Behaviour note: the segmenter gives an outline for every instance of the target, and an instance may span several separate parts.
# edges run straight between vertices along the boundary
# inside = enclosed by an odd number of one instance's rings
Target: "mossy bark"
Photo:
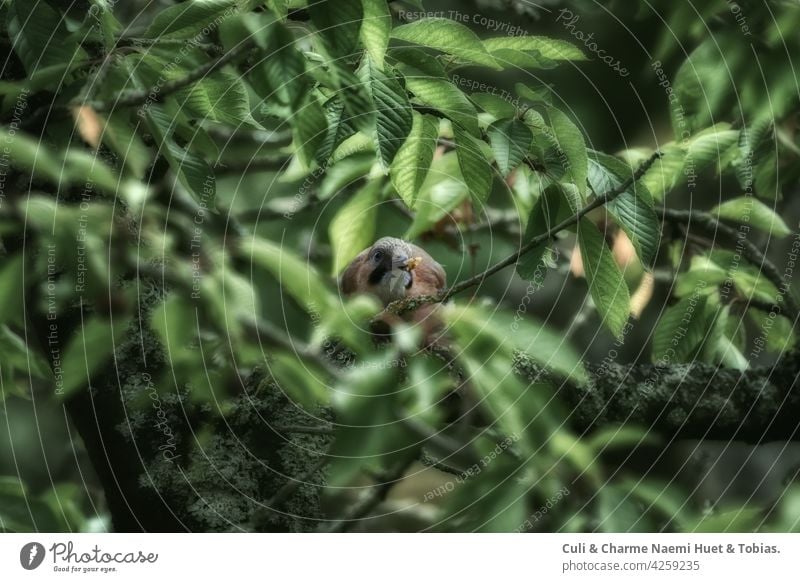
[[[800,387],[796,384],[800,370],[800,351],[789,351],[773,366],[757,367],[742,371],[722,368],[704,363],[678,364],[663,366],[645,364],[623,365],[613,363],[600,366],[589,366],[590,382],[582,387],[555,382],[559,399],[569,407],[571,425],[580,433],[615,424],[630,423],[676,439],[735,440],[753,444],[774,441],[800,440]],[[529,379],[540,378],[541,370],[523,354],[516,361],[517,370]]]

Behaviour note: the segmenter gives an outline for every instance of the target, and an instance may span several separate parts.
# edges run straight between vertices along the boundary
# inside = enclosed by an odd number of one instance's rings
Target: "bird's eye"
[[[373,260],[376,262],[380,262],[383,257],[383,255],[382,251],[376,251],[373,256]]]

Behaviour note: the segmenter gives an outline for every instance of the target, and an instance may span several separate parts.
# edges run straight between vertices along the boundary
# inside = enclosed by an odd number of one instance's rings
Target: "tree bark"
[[[570,421],[575,430],[582,433],[617,424],[633,424],[675,439],[734,440],[755,444],[776,441],[800,440],[800,388],[796,385],[800,372],[800,350],[786,352],[775,365],[758,367],[742,371],[722,368],[702,363],[661,365],[641,364],[628,365],[612,364],[589,366],[590,380],[588,385],[580,387],[555,380],[557,398],[571,408]],[[523,354],[516,361],[517,370],[530,380],[542,379],[542,370]]]

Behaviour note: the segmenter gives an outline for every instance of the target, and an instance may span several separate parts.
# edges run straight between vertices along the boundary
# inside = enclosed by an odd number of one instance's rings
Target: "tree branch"
[[[520,257],[550,240],[555,238],[557,234],[579,222],[585,215],[615,199],[619,195],[625,191],[646,173],[655,161],[661,156],[660,152],[655,152],[644,162],[637,169],[630,177],[616,187],[600,195],[573,215],[554,226],[546,232],[533,238],[509,256],[480,273],[456,284],[437,295],[414,297],[393,302],[387,306],[386,310],[399,315],[417,308],[426,304],[444,302],[454,295],[482,283],[485,279],[505,268],[516,263]]]
[[[674,439],[741,441],[754,444],[772,441],[800,441],[800,388],[796,385],[800,372],[800,351],[793,350],[785,353],[774,365],[737,370],[699,362],[663,365],[643,364],[621,364],[589,365],[590,382],[585,386],[580,387],[553,381],[558,388],[558,398],[570,410],[569,423],[579,433],[616,425],[629,423]],[[541,379],[548,374],[524,354],[519,354],[514,368],[529,380]]]
[[[797,319],[800,314],[800,308],[790,289],[783,279],[778,269],[757,246],[739,234],[737,230],[723,223],[711,213],[695,210],[679,210],[663,208],[657,210],[663,220],[675,223],[686,224],[689,228],[693,223],[715,237],[719,232],[740,246],[742,254],[748,261],[757,266],[767,279],[774,284],[777,289],[781,291],[781,295],[786,305],[786,316],[793,321]],[[780,301],[777,307],[780,311]]]
[[[381,476],[381,482],[375,485],[357,502],[347,511],[344,517],[328,526],[320,529],[328,533],[339,533],[347,531],[358,521],[365,517],[386,498],[389,492],[402,478],[408,468],[417,456],[410,456],[403,461],[398,463],[391,469]]]
[[[164,83],[160,88],[153,99],[158,101],[201,79],[222,67],[232,62],[252,49],[255,40],[251,37],[226,53],[215,59],[207,62],[190,71],[183,76]],[[128,91],[122,94],[116,99],[112,101],[93,101],[86,103],[75,103],[79,105],[88,105],[98,112],[110,112],[117,108],[134,106],[145,104],[153,92],[152,86],[147,88]]]

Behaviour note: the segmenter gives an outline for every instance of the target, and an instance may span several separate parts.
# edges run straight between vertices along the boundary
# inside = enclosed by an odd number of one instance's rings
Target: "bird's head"
[[[386,302],[402,299],[413,283],[414,277],[414,270],[423,259],[414,255],[411,245],[403,240],[391,237],[383,237],[374,243],[367,253],[366,259],[368,276],[367,283],[371,291]]]

